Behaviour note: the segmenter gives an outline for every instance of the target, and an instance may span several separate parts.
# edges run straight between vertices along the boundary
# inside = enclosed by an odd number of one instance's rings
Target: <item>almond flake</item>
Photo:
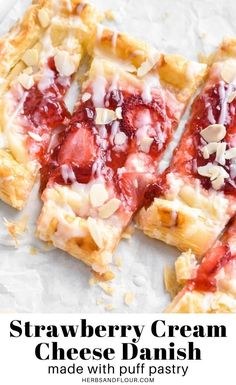
[[[33,139],[38,142],[41,142],[43,139],[37,134],[33,132],[28,132],[28,135]]]
[[[209,159],[210,155],[211,155],[217,151],[217,144],[219,143],[213,142],[212,142],[208,144],[201,149],[202,150],[204,159]]]
[[[140,143],[140,147],[141,151],[146,152],[144,153],[148,153],[152,144],[154,140],[155,139],[148,137],[144,137],[146,138],[142,138]]]
[[[110,303],[110,304],[105,305],[105,310],[111,311],[115,309],[115,305]]]
[[[220,189],[224,183],[224,179],[229,177],[229,175],[222,166],[214,165],[212,163],[208,163],[207,165],[200,167],[198,167],[198,173],[203,176],[208,177],[209,177],[212,183],[212,187],[216,190]]]
[[[108,200],[109,196],[107,191],[104,185],[102,184],[93,184],[90,191],[90,200],[93,207],[97,207],[101,206]]]
[[[231,159],[236,158],[236,147],[235,147],[228,149],[225,153],[225,159]]]
[[[125,133],[124,132],[120,132],[116,134],[114,139],[114,143],[117,145],[123,145],[126,141],[127,137]]]
[[[201,135],[208,143],[213,142],[219,142],[224,138],[226,134],[226,130],[224,126],[220,124],[214,124],[210,125],[201,131]]]
[[[135,298],[134,293],[131,292],[127,292],[124,296],[124,303],[128,306],[129,306],[133,303],[134,299]]]
[[[90,98],[91,100],[92,95],[90,93],[86,92],[82,95],[82,99],[81,97],[83,103],[84,102],[85,102],[89,100]]]
[[[33,69],[30,65],[29,67],[25,68],[23,72],[28,75],[32,75],[33,73]]]
[[[55,62],[55,65],[57,70],[61,76],[71,76],[76,70],[76,66],[74,62],[73,58],[67,51],[63,51],[62,50],[58,51],[54,58]]]
[[[112,110],[104,108],[96,108],[96,114],[95,123],[98,125],[103,125],[108,124],[117,119],[116,114],[113,110]]]
[[[33,76],[31,76],[26,73],[23,73],[19,75],[18,78],[19,83],[27,90],[29,90],[32,86],[33,88],[34,83],[34,79]]]
[[[27,50],[22,57],[22,61],[28,66],[36,66],[38,64],[39,58],[38,52],[37,49],[33,48]]]
[[[235,99],[236,95],[236,91],[232,92],[228,97],[228,103],[230,103]]]
[[[103,248],[104,242],[103,243],[103,238],[101,234],[99,226],[94,218],[89,217],[87,220],[87,223],[88,229],[94,241],[97,245],[99,248]]]
[[[48,12],[44,9],[43,8],[38,11],[38,18],[40,23],[43,28],[49,27],[48,26],[50,22],[50,18]]]
[[[151,71],[154,66],[159,62],[161,56],[159,52],[155,52],[150,54],[146,61],[144,61],[138,69],[137,71],[137,75],[138,77],[142,77],[146,75],[147,73]]]
[[[115,111],[117,119],[121,120],[122,118],[122,107],[117,107]]]
[[[226,142],[221,142],[223,143],[217,143],[217,147],[216,156],[215,160],[222,165],[225,165],[225,158],[226,144],[227,146]]]
[[[99,215],[102,219],[106,219],[113,215],[119,208],[121,204],[121,202],[119,199],[115,198],[114,198],[110,200],[105,204],[101,207],[99,209]]]
[[[215,190],[219,190],[224,184],[224,179],[225,179],[223,175],[219,175],[213,182],[212,180],[212,186]]]
[[[235,80],[236,76],[236,60],[231,60],[233,59],[229,60],[228,60],[223,63],[223,66],[221,70],[221,75],[223,80],[227,83],[231,83]]]

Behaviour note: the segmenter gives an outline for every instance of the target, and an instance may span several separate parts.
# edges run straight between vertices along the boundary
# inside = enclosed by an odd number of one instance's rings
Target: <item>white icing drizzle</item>
[[[208,109],[208,119],[210,123],[211,124],[215,124],[216,122],[216,121],[213,114],[212,106],[209,104]]]
[[[228,102],[228,98],[229,96],[232,92],[232,84],[229,84],[228,87],[227,91],[225,93],[224,82],[222,81],[220,81],[219,89],[220,101],[221,106],[220,107],[220,114],[218,123],[224,125],[225,125],[227,116]]]
[[[97,25],[97,29],[96,38],[97,42],[101,42],[100,41],[102,38],[103,33],[104,29],[104,26],[100,24]]]
[[[95,108],[103,108],[104,106],[104,100],[106,93],[106,87],[107,83],[106,79],[102,76],[98,76],[93,82],[92,86],[93,92],[93,93],[92,97]]]
[[[114,138],[115,136],[119,131],[120,122],[117,120],[112,123],[110,138],[110,142],[113,146],[114,142]]]
[[[61,167],[61,174],[65,183],[69,182],[73,182],[72,183],[76,181],[76,177],[71,167],[66,164],[63,164]]]
[[[157,74],[153,75],[151,74],[147,74],[144,80],[143,89],[143,91],[141,96],[145,104],[146,103],[150,103],[152,100],[152,90],[155,86],[155,88],[159,88],[160,86],[159,78],[158,78]]]
[[[40,62],[47,61],[47,60],[50,56],[54,56],[54,50],[51,39],[50,33],[50,29],[48,29],[45,33],[41,40],[42,48],[40,51]]]
[[[38,89],[42,92],[43,92],[51,86],[54,82],[54,80],[55,76],[54,71],[52,71],[47,65],[43,70],[41,78],[39,82],[38,83]]]
[[[6,148],[7,144],[6,138],[3,133],[0,133],[0,149]]]
[[[113,31],[112,42],[112,46],[114,54],[116,51],[117,39],[118,35],[117,31]]]

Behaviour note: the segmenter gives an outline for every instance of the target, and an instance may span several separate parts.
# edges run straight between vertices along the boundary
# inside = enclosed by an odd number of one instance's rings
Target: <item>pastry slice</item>
[[[235,212],[236,206],[236,75],[236,40],[226,40],[214,57],[214,63],[211,67],[208,79],[202,90],[193,103],[191,115],[179,145],[175,151],[170,166],[156,182],[147,189],[145,196],[145,206],[137,216],[138,227],[144,231],[148,236],[161,240],[184,251],[191,249],[199,258],[210,248]]]
[[[53,1],[42,0],[33,3],[26,12],[21,22],[0,40],[0,54],[1,58],[0,69],[1,82],[0,117],[0,199],[17,209],[23,208],[34,183],[38,170],[46,160],[45,155],[48,149],[56,141],[56,137],[63,129],[70,119],[70,113],[65,103],[65,99],[81,60],[86,42],[94,27],[94,22],[98,20],[98,14],[89,6],[79,1]]]
[[[233,223],[228,227],[225,233],[205,255],[200,265],[197,262],[194,255],[189,252],[182,253],[175,263],[177,282],[183,287],[166,310],[167,312],[186,313],[213,313],[236,312],[236,220],[234,219]]]
[[[64,137],[51,156],[51,161],[43,171],[43,179],[48,181],[47,186],[42,195],[44,205],[38,221],[37,232],[40,239],[50,242],[57,247],[80,259],[92,268],[101,279],[110,279],[114,275],[109,271],[113,253],[120,240],[123,232],[137,210],[142,204],[145,187],[155,179],[158,163],[177,126],[188,100],[205,74],[206,66],[188,61],[181,57],[173,55],[164,55],[122,34],[98,27],[97,34],[91,40],[88,50],[94,57],[87,78],[82,87],[82,94]]]

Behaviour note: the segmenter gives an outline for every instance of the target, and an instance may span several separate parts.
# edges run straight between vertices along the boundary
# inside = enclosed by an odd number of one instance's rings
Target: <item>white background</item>
[[[21,214],[16,214],[14,210],[0,202],[0,311],[5,312],[104,312],[106,303],[115,305],[114,312],[144,312],[148,313],[162,311],[170,299],[163,289],[163,268],[168,263],[172,263],[178,254],[178,251],[160,242],[149,239],[137,231],[132,240],[122,242],[116,254],[122,258],[123,264],[121,271],[115,270],[117,274],[116,281],[112,284],[115,288],[114,296],[110,297],[103,293],[100,287],[90,287],[88,283],[90,276],[89,269],[78,261],[58,250],[50,250],[34,238],[35,223],[40,207],[36,188],[24,213],[29,213],[29,230],[20,240],[20,246],[17,250],[7,233],[2,220],[3,216],[9,219],[19,218]],[[113,9],[116,16],[115,28],[128,32],[141,39],[148,41],[160,50],[170,53],[179,53],[196,60],[199,52],[208,53],[215,48],[225,35],[236,35],[236,4],[235,0],[131,0],[93,0],[102,9]],[[0,19],[5,21],[0,27],[0,33],[4,32],[17,18],[22,10],[22,6],[29,1],[0,0]],[[124,294],[130,291],[135,294],[134,303],[128,308],[124,303]],[[36,247],[38,251],[36,255],[31,255],[29,251],[32,246]],[[103,298],[104,304],[97,305],[96,300]],[[6,16],[9,10],[11,15]]]

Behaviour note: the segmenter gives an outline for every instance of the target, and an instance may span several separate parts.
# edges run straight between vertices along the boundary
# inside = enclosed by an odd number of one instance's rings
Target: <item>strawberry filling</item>
[[[123,201],[125,207],[133,212],[142,204],[146,185],[154,180],[156,172],[158,159],[166,147],[173,129],[177,125],[174,113],[170,107],[166,106],[160,96],[153,98],[152,103],[148,104],[143,101],[140,95],[134,95],[118,90],[108,90],[104,98],[104,105],[111,110],[116,111],[117,107],[121,107],[121,118],[104,125],[96,125],[96,110],[91,98],[85,102],[80,101],[72,118],[61,144],[57,146],[52,153],[47,167],[43,169],[44,183],[49,179],[49,185],[54,183],[67,184],[72,182],[62,178],[60,170],[63,165],[69,165],[73,171],[77,182],[82,183],[87,183],[94,178],[102,176],[107,183],[112,184],[117,197]],[[143,132],[151,141],[151,146],[143,151],[140,147],[140,137]],[[123,137],[123,142],[117,142],[117,134]],[[90,89],[86,91],[92,93]]]
[[[223,141],[227,143],[227,149],[235,146],[234,139],[236,127],[236,99],[230,103],[227,102],[228,85],[221,82],[211,87],[197,97],[193,105],[192,110],[191,118],[187,125],[187,128],[181,140],[180,144],[175,151],[170,167],[158,178],[158,181],[148,187],[145,193],[145,206],[149,207],[155,197],[160,197],[164,192],[167,186],[166,181],[166,175],[172,172],[184,177],[199,179],[203,188],[207,190],[213,187],[210,178],[200,175],[198,171],[198,167],[204,166],[210,163],[215,163],[216,153],[211,154],[208,159],[204,159],[202,149],[207,144],[202,137],[200,133],[203,129],[210,125],[220,122],[222,118],[222,110],[224,113],[224,126],[226,127],[227,133]],[[236,168],[231,160],[226,159],[225,165],[221,165],[230,176],[224,180],[224,185],[219,189],[226,194],[236,195]],[[230,92],[234,91],[232,88]]]
[[[28,92],[23,106],[23,116],[27,118],[27,122],[24,127],[25,133],[29,133],[27,140],[27,147],[33,158],[37,157],[42,162],[50,140],[50,138],[56,128],[67,123],[70,117],[70,114],[67,109],[63,99],[70,85],[69,79],[62,79],[57,71],[55,67],[54,59],[50,58],[48,61],[48,71],[50,71],[50,77],[49,84],[40,89],[39,84],[35,84]],[[34,135],[41,138],[36,140]]]
[[[206,291],[215,292],[217,288],[216,276],[219,271],[233,259],[236,257],[231,254],[229,245],[226,243],[215,247],[208,252],[201,263],[197,270],[196,277],[192,280],[189,281],[188,285],[188,289],[191,290]]]

